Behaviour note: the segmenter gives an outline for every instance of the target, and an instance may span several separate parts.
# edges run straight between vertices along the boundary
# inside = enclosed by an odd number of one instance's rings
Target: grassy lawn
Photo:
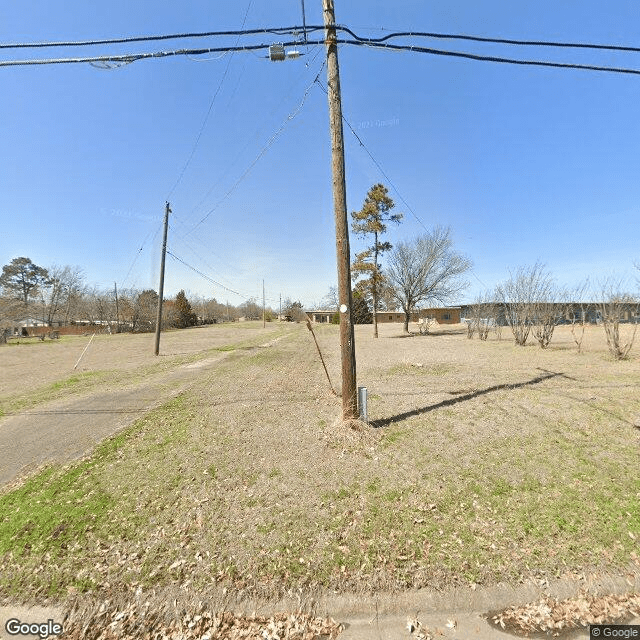
[[[267,348],[255,342],[237,348],[189,389],[97,448],[92,457],[65,467],[50,467],[0,497],[0,596],[17,600],[63,599],[77,592],[105,593],[176,585],[202,594],[221,587],[268,597],[300,588],[359,592],[519,581],[532,576],[547,578],[586,571],[628,572],[640,554],[640,433],[632,424],[640,409],[640,366],[637,359],[614,363],[601,345],[579,355],[561,340],[547,350],[514,347],[506,337],[481,343],[457,334],[396,339],[391,333],[375,341],[357,328],[359,382],[369,387],[370,419],[379,427],[350,432],[337,422],[341,401],[330,393],[309,333],[301,326]],[[317,332],[335,387],[339,369],[337,327],[320,327]]]
[[[0,394],[0,417],[35,407],[43,403],[107,387],[122,387],[141,382],[149,377],[169,371],[181,366],[202,361],[218,353],[250,348],[260,344],[266,340],[283,335],[288,331],[286,326],[271,325],[266,332],[230,342],[225,342],[213,347],[194,352],[167,356],[126,369],[105,369],[65,372],[63,376],[50,383],[26,389],[18,393]],[[78,343],[78,338],[67,337],[67,341],[49,342],[32,342],[13,346],[17,348],[28,348],[32,345],[50,345],[59,346],[74,340]],[[143,340],[151,341],[151,334],[139,334],[135,336],[121,334],[116,338]],[[258,327],[258,323],[242,323],[242,334]],[[98,336],[103,342],[102,349],[108,349],[111,336]]]

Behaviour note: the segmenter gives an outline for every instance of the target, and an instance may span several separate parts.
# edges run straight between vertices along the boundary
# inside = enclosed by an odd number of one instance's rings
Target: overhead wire
[[[271,137],[255,158],[227,192],[225,194],[220,201],[203,216],[185,235],[189,235],[212,215],[218,208],[235,190],[248,175],[258,162],[283,132],[289,122],[297,116],[303,107],[310,92],[320,75],[325,64],[324,60],[319,71],[314,79],[306,89],[299,105],[290,113],[276,132]]]
[[[140,36],[72,41],[57,41],[26,43],[0,43],[0,49],[45,48],[66,48],[117,44],[128,44],[140,42],[167,41],[167,40],[233,36],[265,34],[282,35],[289,35],[300,31],[304,27],[295,25],[286,27],[271,27],[248,29],[199,32],[189,32],[144,36]],[[324,29],[324,26],[315,26],[313,27],[306,27],[307,31],[315,31],[319,29]]]
[[[270,27],[247,29],[242,28],[238,30],[225,30],[198,32],[185,32],[181,33],[70,41],[58,41],[23,43],[0,43],[0,50],[32,48],[63,48],[147,42],[231,36],[242,36],[263,34],[286,35],[302,32],[305,36],[304,42],[307,42],[306,34],[326,29],[326,25],[308,25],[304,24],[282,27]],[[327,27],[346,33],[359,42],[377,44],[384,43],[391,39],[408,37],[419,38],[454,40],[493,44],[503,44],[516,46],[564,48],[640,53],[640,47],[633,46],[578,42],[501,38],[464,34],[418,31],[395,31],[379,38],[364,38],[345,25],[334,24]]]
[[[186,262],[186,261],[179,257],[167,248],[166,253],[177,261],[193,271],[211,283],[222,288],[223,289],[238,296],[243,297],[244,294],[237,291],[226,286],[212,278],[200,270]]]
[[[446,57],[452,57],[480,61],[515,65],[591,71],[598,72],[634,75],[640,75],[640,69],[596,65],[576,63],[570,63],[536,60],[526,60],[496,56],[482,55],[465,52],[434,49],[412,45],[397,45],[385,43],[378,43],[369,40],[363,41],[348,41],[337,39],[337,44],[349,44],[393,51],[406,51]]]
[[[356,132],[354,128],[343,113],[342,118],[343,121],[380,172],[384,177],[405,206],[417,221],[427,232],[429,231],[421,219],[414,211],[404,198],[398,189],[368,148],[364,143],[360,136]],[[324,85],[318,78],[317,82],[322,91],[327,95],[327,89]]]
[[[248,293],[235,290],[228,287],[217,281],[196,267],[190,264],[167,248],[167,254],[177,261],[185,266],[212,284],[220,287],[226,291],[243,298],[248,299],[255,298],[260,296],[249,295]],[[278,302],[278,299],[264,296],[265,301],[274,302]]]
[[[122,280],[121,285],[123,288],[136,262],[143,250],[153,230],[150,230],[144,240],[142,244],[136,253],[132,262],[126,274],[124,279]],[[160,224],[156,229],[152,242],[154,241],[158,234],[163,224]]]
[[[343,113],[342,118],[343,121],[372,161],[375,165],[401,201],[416,220],[428,234],[430,232],[420,217],[415,212],[402,195],[394,183],[368,148]],[[323,85],[322,81],[318,80],[318,84],[324,93],[327,94],[327,88]],[[483,286],[487,287],[477,276],[472,269],[471,273]]]
[[[224,172],[220,177],[208,190],[196,205],[190,210],[190,215],[194,213],[197,209],[201,207],[206,200],[210,195],[218,186],[229,171],[230,166],[236,163],[242,154],[247,148],[252,140],[258,137],[258,135],[265,126],[260,126],[252,138],[245,143],[243,148],[238,151],[234,160],[229,164]],[[277,108],[288,99],[292,92],[291,89],[280,101],[276,108]],[[315,55],[307,65],[308,66],[313,64],[321,50],[319,48]],[[295,83],[304,75],[304,71],[296,79]],[[271,112],[274,113],[275,109]]]
[[[211,271],[214,272],[219,271],[206,261],[184,237],[180,237],[176,236],[175,241],[183,243],[184,245],[193,255],[196,258]],[[219,257],[214,254],[208,246],[207,249],[208,252],[215,257]]]
[[[344,25],[334,25],[335,30],[347,33],[358,41],[377,44],[385,42],[393,38],[418,37],[433,39],[442,39],[468,41],[484,43],[557,48],[569,48],[640,53],[640,47],[621,45],[616,45],[560,41],[528,40],[499,38],[461,34],[415,31],[396,31],[380,38],[363,38]]]
[[[480,61],[515,65],[577,70],[632,75],[640,75],[640,69],[576,63],[568,63],[538,60],[525,60],[500,56],[483,55],[464,52],[437,49],[412,45],[397,45],[384,42],[380,43],[369,39],[352,40],[337,38],[334,44],[362,46],[389,51],[405,51],[424,54]],[[160,59],[179,56],[190,56],[214,53],[246,51],[268,50],[272,43],[261,43],[252,45],[217,47],[149,52],[135,54],[95,56],[89,57],[45,59],[7,60],[0,61],[0,67],[53,65],[58,64],[102,63],[125,64],[148,59]],[[285,48],[300,45],[298,40],[279,43]],[[326,45],[325,40],[308,40],[307,45]]]
[[[185,173],[193,158],[200,141],[218,95],[228,74],[234,53],[232,51],[230,56],[219,83],[214,93],[203,121],[189,156],[172,188],[165,199],[169,200],[172,195],[184,176]],[[243,29],[247,19],[248,14],[253,3],[253,0],[249,0],[249,3],[245,12],[241,27]],[[237,46],[240,36],[238,34],[236,41]]]

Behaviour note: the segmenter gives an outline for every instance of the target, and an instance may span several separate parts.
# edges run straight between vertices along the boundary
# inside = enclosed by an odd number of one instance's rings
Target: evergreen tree
[[[176,323],[177,327],[182,328],[190,326],[194,326],[197,322],[197,316],[192,310],[192,308],[185,294],[184,290],[181,290],[177,295],[175,301]]]
[[[30,297],[35,297],[39,292],[39,288],[50,284],[51,283],[47,269],[35,265],[29,258],[23,257],[19,257],[13,259],[9,265],[3,266],[0,278],[0,285],[6,294],[27,304]]]
[[[398,224],[402,218],[402,214],[392,214],[391,211],[394,207],[394,202],[388,195],[388,190],[383,184],[376,184],[368,191],[362,210],[350,213],[353,219],[352,226],[352,232],[362,236],[373,236],[373,244],[364,251],[355,255],[355,261],[351,268],[355,278],[367,276],[360,284],[370,292],[372,298],[374,337],[378,337],[376,312],[378,308],[378,295],[384,281],[379,258],[383,252],[389,251],[392,247],[391,242],[380,242],[380,236],[386,232],[386,223],[391,222]]]
[[[352,291],[352,316],[354,324],[370,324],[372,321],[372,315],[368,304],[363,294],[357,290]]]

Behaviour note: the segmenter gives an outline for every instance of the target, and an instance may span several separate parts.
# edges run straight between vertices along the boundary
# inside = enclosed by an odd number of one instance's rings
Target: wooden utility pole
[[[355,345],[352,315],[352,304],[349,237],[346,198],[344,150],[340,84],[335,24],[334,0],[323,0],[323,14],[326,33],[328,98],[332,157],[333,190],[338,276],[338,288],[340,308],[340,329],[342,376],[342,403],[344,420],[354,419],[358,418],[357,399]]]
[[[262,282],[263,304],[263,328],[266,327],[265,308],[265,293],[264,278]]]
[[[155,346],[154,353],[157,357],[159,353],[162,314],[163,295],[165,264],[169,214],[171,211],[169,202],[166,202],[162,251],[159,288],[159,297],[158,301],[155,340]]]
[[[116,333],[119,333],[119,306],[118,297],[117,286],[117,282],[114,282],[115,299],[116,309]]]

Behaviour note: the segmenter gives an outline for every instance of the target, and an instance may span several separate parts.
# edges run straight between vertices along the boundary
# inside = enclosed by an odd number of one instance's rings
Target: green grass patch
[[[85,392],[95,388],[107,381],[116,379],[113,371],[89,371],[75,374],[37,389],[27,395],[22,394],[8,397],[2,400],[0,407],[0,416],[34,407],[39,404],[60,398],[73,393]]]
[[[246,352],[236,348],[199,386],[160,407],[124,432],[102,444],[90,459],[67,468],[47,470],[0,500],[0,594],[62,595],[70,589],[98,591],[106,581],[118,591],[186,585],[201,594],[214,585],[272,596],[307,587],[337,591],[386,590],[527,580],[532,574],[552,578],[566,571],[625,572],[638,548],[640,533],[640,485],[634,429],[621,420],[640,408],[630,376],[616,386],[598,387],[600,360],[591,381],[556,378],[534,386],[499,390],[426,411],[373,432],[339,433],[334,425],[339,406],[309,400],[307,409],[298,392],[307,370],[317,371],[315,355],[303,331],[280,347]],[[493,367],[482,359],[463,381],[462,364],[454,364],[433,387],[455,390],[473,384],[485,389],[506,379],[503,360]],[[393,387],[385,398],[389,411],[405,412],[411,393],[394,402]],[[514,381],[537,376],[518,361]],[[474,343],[473,347],[495,351],[504,345]],[[533,352],[514,351],[508,358],[530,358]],[[414,406],[422,407],[428,401],[418,392]],[[251,336],[261,343],[270,339],[258,333]],[[275,383],[260,390],[257,380]],[[566,370],[550,362],[549,370]]]
[[[30,478],[20,487],[0,495],[0,556],[10,563],[15,569],[0,573],[0,594],[18,596],[32,585],[43,595],[60,596],[70,587],[81,590],[92,588],[101,583],[100,572],[87,569],[88,555],[97,554],[90,562],[98,562],[101,545],[107,547],[117,541],[126,545],[134,545],[145,540],[145,528],[173,503],[186,479],[179,472],[165,473],[161,464],[168,446],[180,447],[184,442],[190,413],[183,396],[178,396],[122,432],[99,445],[90,458],[65,467],[51,466]],[[29,574],[34,571],[38,574],[35,580],[30,579]]]

